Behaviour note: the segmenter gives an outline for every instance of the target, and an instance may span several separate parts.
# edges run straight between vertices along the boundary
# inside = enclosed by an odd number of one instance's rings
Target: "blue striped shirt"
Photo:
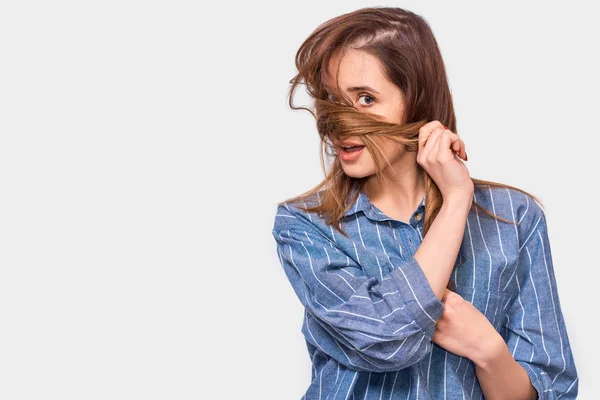
[[[342,218],[342,228],[350,238],[345,238],[316,213],[307,213],[287,203],[277,207],[273,230],[279,260],[294,291],[305,308],[302,328],[312,365],[312,380],[303,398],[331,400],[346,399],[484,399],[472,360],[447,351],[433,342],[434,324],[442,315],[444,305],[435,295],[414,255],[422,240],[425,196],[407,223],[387,216],[373,204],[364,192],[360,191],[358,199]],[[515,360],[524,368],[541,399],[575,399],[578,391],[578,377],[559,301],[545,216],[541,207],[530,197],[513,189],[486,186],[475,186],[474,200],[484,208],[505,219],[520,222],[515,225],[496,220],[473,207],[468,215],[462,243],[450,279],[455,285],[454,290],[483,313],[504,339]]]

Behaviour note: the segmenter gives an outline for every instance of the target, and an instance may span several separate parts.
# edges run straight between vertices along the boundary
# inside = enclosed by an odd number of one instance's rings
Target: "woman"
[[[303,43],[296,56],[298,74],[291,81],[289,104],[294,109],[311,109],[293,106],[292,99],[296,86],[304,82],[315,103],[317,127],[325,148],[333,158],[325,180],[312,190],[278,205],[273,231],[281,264],[305,310],[302,328],[313,366],[312,381],[303,399],[413,399],[472,398],[565,399],[577,398],[578,378],[557,291],[545,216],[533,195],[512,186],[471,178],[463,161],[468,161],[464,143],[457,134],[451,95],[438,45],[425,19],[400,8],[375,7],[357,10],[323,23]]]

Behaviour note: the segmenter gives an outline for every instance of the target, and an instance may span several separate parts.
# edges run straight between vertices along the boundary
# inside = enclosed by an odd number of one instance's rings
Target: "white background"
[[[300,329],[303,311],[279,263],[271,231],[277,202],[312,188],[322,179],[318,137],[313,118],[307,111],[291,111],[287,104],[288,81],[295,73],[294,52],[317,25],[337,15],[370,5],[398,5],[424,16],[431,25],[442,51],[455,103],[459,134],[466,141],[471,176],[511,184],[539,196],[545,205],[560,298],[580,379],[580,399],[595,399],[597,350],[598,200],[599,23],[590,2],[498,2],[494,4],[413,1],[378,3],[357,1],[231,2],[203,7],[196,1],[84,1],[5,1],[0,6],[0,399],[299,399],[309,385],[311,366]],[[307,105],[302,88],[295,102]]]

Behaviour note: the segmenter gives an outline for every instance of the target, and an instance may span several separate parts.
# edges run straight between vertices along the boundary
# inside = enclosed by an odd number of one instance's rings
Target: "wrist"
[[[496,334],[488,340],[482,341],[480,346],[476,351],[471,359],[475,364],[478,367],[485,370],[490,370],[490,368],[494,366],[503,365],[500,361],[504,360],[508,357],[513,358],[506,344],[501,336],[496,332]]]
[[[473,201],[473,195],[471,192],[469,195],[463,194],[451,196],[443,199],[442,205],[440,211],[440,213],[442,209],[446,210],[447,209],[454,213],[459,212],[468,215],[472,205]]]

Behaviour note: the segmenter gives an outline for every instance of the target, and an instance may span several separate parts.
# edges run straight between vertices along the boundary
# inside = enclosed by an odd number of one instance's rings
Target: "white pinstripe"
[[[547,351],[545,344],[543,326],[541,317],[541,313],[537,291],[533,277],[532,272],[532,268],[531,264],[532,262],[528,247],[526,250],[530,263],[529,274],[533,290],[535,295],[538,314],[539,323],[541,335],[542,345],[545,352],[548,360],[546,364],[548,366],[550,363],[550,357]]]
[[[476,217],[481,237],[483,243],[489,259],[489,270],[487,286],[487,290],[489,291],[491,279],[492,267],[492,257],[486,242],[481,225],[480,219],[479,217],[477,208],[475,209],[476,213]]]
[[[381,388],[379,400],[382,400],[384,388],[385,388],[385,383],[387,376],[387,371],[384,375],[383,382]]]
[[[556,380],[556,378],[566,370],[566,360],[564,356],[564,352],[562,335],[557,313],[552,286],[551,279],[549,271],[548,261],[546,258],[546,250],[544,246],[544,241],[542,236],[540,232],[538,231],[539,240],[541,244],[542,248],[542,253],[544,257],[544,263],[547,275],[548,281],[548,286],[551,298],[553,310],[555,318],[556,326],[559,338],[560,344],[561,355],[563,362],[563,367],[561,371],[556,375],[552,381],[553,385]]]
[[[282,265],[286,262],[297,281],[305,285],[301,293],[306,305],[305,315],[306,335],[315,345],[319,351],[330,356],[334,354],[353,368],[362,369],[368,364],[378,369],[384,368],[374,363],[375,359],[361,352],[371,348],[380,354],[380,348],[385,349],[385,356],[380,359],[389,360],[403,350],[407,351],[411,349],[415,351],[409,358],[414,360],[418,354],[422,354],[425,335],[413,321],[403,319],[403,326],[398,328],[398,318],[405,318],[411,314],[403,312],[406,307],[402,304],[409,299],[415,302],[423,313],[433,320],[423,307],[424,293],[421,288],[416,287],[414,282],[409,282],[403,266],[397,267],[400,271],[395,278],[402,276],[403,282],[397,282],[407,286],[407,293],[400,297],[393,297],[402,295],[399,290],[389,289],[393,281],[390,276],[385,276],[383,269],[388,267],[380,261],[387,258],[391,270],[395,269],[391,259],[399,253],[404,260],[402,241],[398,241],[392,218],[386,220],[392,236],[380,230],[380,215],[386,215],[378,211],[378,220],[372,219],[376,215],[369,213],[355,215],[356,224],[350,224],[351,234],[359,237],[362,247],[366,252],[359,251],[356,240],[336,235],[332,226],[322,227],[315,237],[309,230],[294,229],[294,235],[301,235],[292,237],[290,230],[284,231],[274,236],[280,241],[277,251],[278,258]],[[527,233],[515,225],[506,229],[495,220],[484,222],[476,207],[475,216],[482,242],[473,240],[471,225],[474,221],[470,215],[466,220],[467,231],[458,255],[459,265],[463,265],[463,260],[469,253],[465,246],[470,243],[472,260],[473,267],[471,304],[473,303],[475,292],[483,286],[488,292],[484,307],[482,299],[478,299],[487,318],[491,317],[491,324],[499,327],[506,321],[506,328],[518,324],[517,320],[520,308],[521,318],[520,331],[509,329],[502,331],[508,334],[519,332],[512,339],[512,354],[519,356],[525,349],[519,350],[519,344],[530,343],[531,352],[528,363],[533,363],[534,357],[539,354],[538,344],[540,340],[547,360],[536,370],[522,362],[529,372],[535,376],[536,388],[541,388],[541,391],[550,393],[559,389],[548,385],[556,383],[561,389],[568,386],[567,393],[572,392],[579,379],[567,378],[566,372],[569,365],[567,358],[567,349],[560,318],[560,311],[553,288],[551,261],[541,226],[545,222],[534,207],[534,216],[530,215],[529,196],[521,195],[523,200],[513,204],[514,191],[504,188],[494,192],[488,185],[485,190],[490,194],[487,198],[490,211],[495,213],[509,207],[514,222],[516,210],[523,211],[519,217],[519,224],[527,218]],[[362,394],[364,399],[375,398],[374,390],[370,390],[370,386],[376,383],[371,371],[368,379],[357,379],[364,373],[345,369],[344,375],[340,374],[342,365],[337,363],[336,374],[332,369],[327,373],[331,376],[327,382],[324,368],[317,370],[315,364],[319,359],[313,354],[313,372],[320,378],[314,381],[312,392],[316,398],[317,385],[320,399],[327,393],[327,399],[332,399],[333,393],[325,391],[326,383],[337,386],[336,392],[345,392],[345,399]],[[412,391],[418,399],[433,388],[431,379],[441,368],[441,359],[432,347],[428,358],[427,371],[416,373],[417,391],[412,390],[412,378],[408,382],[408,399]],[[309,213],[300,215],[285,204],[275,214],[277,223],[287,227],[306,225],[308,220],[315,225],[321,223],[314,217],[323,215]],[[532,291],[533,296],[525,298],[520,295],[523,276],[518,268],[514,268],[508,262],[510,258],[506,249],[512,250],[511,241],[516,241],[515,252],[517,248],[524,258],[527,254],[530,267],[528,272],[527,289]],[[463,357],[451,358],[444,351],[443,386],[438,388],[446,399],[451,377],[458,374],[462,365]],[[395,371],[393,383],[389,383],[387,372],[376,382],[380,389],[379,399],[383,400],[383,393],[391,386],[390,400],[402,391],[406,395],[406,386],[398,386],[397,382],[399,371]],[[483,397],[482,391],[474,392],[475,382],[474,372],[470,360],[465,366],[461,387],[462,398],[469,397],[465,390],[465,380],[467,376],[472,377],[471,397]],[[541,316],[542,308],[541,300],[549,296],[555,318],[555,325],[547,320],[545,327]],[[344,317],[331,316],[323,314],[324,320],[318,318],[320,310],[337,315],[348,315],[350,324],[345,323],[344,330],[329,324]],[[516,284],[512,291],[516,296],[507,294],[502,297],[494,298],[495,304],[490,305],[494,289],[500,292],[501,285],[506,290],[513,281],[514,276]],[[388,344],[392,334],[396,335],[406,329],[406,336],[390,349]],[[550,349],[549,345],[560,346],[561,361],[551,359],[549,355]],[[545,279],[532,270],[534,242],[536,255],[536,268],[546,268]],[[394,323],[393,328],[369,334],[365,327],[386,326],[386,321],[390,324]],[[361,284],[368,282],[367,276],[375,276],[383,286],[367,287]],[[339,340],[323,342],[318,339],[328,332],[332,335],[337,332],[340,336]],[[451,277],[458,288],[468,283],[458,279],[459,268],[455,268]],[[398,226],[415,230],[422,241],[422,230],[420,225],[412,227],[397,220]],[[484,248],[488,254],[489,264],[484,267],[478,257]],[[539,375],[560,370],[551,381],[541,380]],[[355,318],[361,329],[352,330],[352,335],[348,337],[347,330]],[[531,311],[537,307],[538,319],[533,326],[525,327],[525,323],[534,321]],[[487,286],[482,281],[482,267],[488,269]],[[326,353],[322,343],[340,349],[333,352]],[[498,246],[486,244],[492,237],[492,231],[497,238]],[[366,206],[362,200],[354,205],[353,211]],[[543,364],[548,367],[555,361],[556,370],[543,370]],[[529,329],[538,331],[534,342],[530,337]],[[355,372],[351,381],[345,379],[346,372]],[[418,364],[423,370],[426,362],[409,365],[409,371]],[[411,343],[410,347],[406,344],[409,337],[417,341],[417,345]],[[425,385],[420,388],[420,376],[427,380]],[[355,340],[356,348],[348,347],[351,339]],[[393,251],[388,250],[387,244],[394,245]],[[368,266],[360,264],[366,260],[372,264]],[[378,290],[374,288],[386,286],[387,290]],[[377,311],[377,318],[373,319],[372,311]],[[378,244],[371,239],[377,234]],[[365,321],[375,321],[375,324],[367,325]],[[331,239],[321,236],[325,231]],[[564,393],[557,393],[558,397],[565,398]],[[349,254],[354,254],[354,259],[351,263]],[[463,268],[461,275],[470,273]],[[381,304],[389,301],[389,308]],[[526,264],[525,259],[521,259],[522,266]],[[368,286],[377,282],[369,280]],[[299,265],[300,258],[306,265]],[[363,223],[370,218],[372,223]],[[497,270],[492,273],[492,268],[497,266]],[[557,331],[553,330],[551,326],[557,326]],[[360,392],[355,390],[359,387],[363,388]],[[526,240],[521,240],[518,236],[523,236]],[[342,226],[348,225],[341,220]],[[522,335],[524,342],[519,343]],[[497,272],[492,281],[492,275]]]

